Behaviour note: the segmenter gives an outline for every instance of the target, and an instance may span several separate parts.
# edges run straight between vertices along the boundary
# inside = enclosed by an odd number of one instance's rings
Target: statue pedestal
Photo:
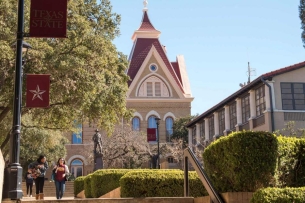
[[[102,155],[95,155],[95,160],[94,171],[98,170],[99,169],[103,169],[103,164]]]

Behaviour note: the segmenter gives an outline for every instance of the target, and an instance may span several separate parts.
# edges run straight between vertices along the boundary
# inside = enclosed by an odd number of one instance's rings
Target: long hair
[[[37,160],[38,163],[41,163],[41,160],[46,157],[44,156],[46,155],[40,155]]]
[[[64,158],[59,158],[57,162],[57,165],[60,165],[59,161],[60,163],[60,160],[63,160],[63,164],[65,164],[65,162]]]

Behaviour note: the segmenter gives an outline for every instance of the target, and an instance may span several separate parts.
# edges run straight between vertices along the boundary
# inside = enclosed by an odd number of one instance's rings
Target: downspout
[[[271,86],[262,78],[264,77],[261,77],[261,81],[266,85],[268,86],[269,90],[270,104],[271,120],[271,126],[272,134],[275,130],[274,123],[274,115],[273,108],[272,95],[272,91]]]

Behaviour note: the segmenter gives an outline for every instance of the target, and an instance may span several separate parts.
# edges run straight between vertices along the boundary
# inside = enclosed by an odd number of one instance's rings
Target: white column
[[[192,144],[192,128],[188,128],[188,141],[190,147]]]
[[[256,105],[255,94],[255,90],[251,90],[249,91],[250,95],[249,99],[250,109],[250,119],[255,118],[256,116]]]
[[[214,112],[214,123],[215,135],[214,136],[220,135],[219,134],[219,119],[218,112]]]
[[[200,123],[196,123],[196,144],[199,143],[200,143]]]
[[[236,107],[237,121],[237,125],[238,125],[242,124],[242,111],[241,104],[241,100],[242,99],[238,98],[236,100]]]
[[[225,130],[228,131],[230,130],[230,118],[229,107],[227,104],[225,107]]]
[[[205,126],[205,141],[209,141],[209,129],[208,118],[204,118]]]

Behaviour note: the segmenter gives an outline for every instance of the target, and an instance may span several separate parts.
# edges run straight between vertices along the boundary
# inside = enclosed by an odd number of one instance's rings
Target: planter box
[[[250,201],[252,197],[253,193],[251,192],[229,192],[225,193],[222,193],[221,195],[223,199],[226,203],[250,203]],[[204,196],[206,197],[202,197],[194,198],[194,203],[211,203],[210,197],[208,196]]]
[[[100,197],[101,198],[120,198],[120,189],[122,187],[117,188],[111,191]]]

